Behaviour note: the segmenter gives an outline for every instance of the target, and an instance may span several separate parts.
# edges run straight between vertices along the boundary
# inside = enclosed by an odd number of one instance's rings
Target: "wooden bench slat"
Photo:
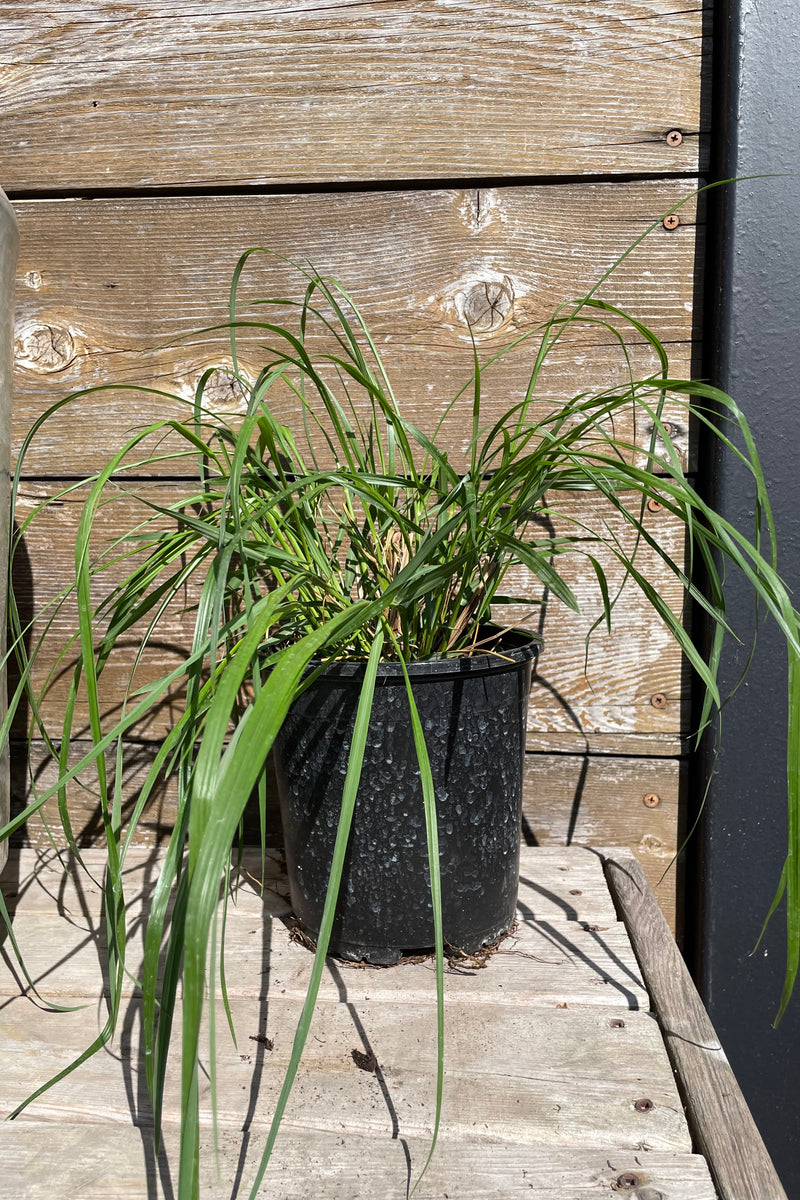
[[[421,1200],[492,1200],[518,1197],[531,1200],[610,1200],[619,1194],[619,1181],[632,1178],[670,1200],[717,1200],[705,1163],[700,1156],[659,1152],[482,1144],[442,1143],[415,1194]],[[0,1147],[5,1185],[15,1200],[38,1200],[52,1194],[53,1180],[58,1179],[58,1200],[141,1200],[145,1196],[161,1196],[158,1168],[148,1144],[149,1131],[106,1126],[100,1140],[88,1126],[21,1121],[0,1125]],[[286,1128],[279,1135],[265,1190],[272,1200],[306,1200],[314,1194],[333,1200],[406,1200],[408,1180],[415,1181],[427,1154],[428,1144],[419,1138],[380,1138],[354,1134],[336,1135]],[[228,1200],[239,1173],[240,1141],[226,1130],[220,1136],[220,1179],[214,1175],[211,1132],[201,1131],[201,1193],[204,1200]],[[175,1162],[175,1132],[167,1128],[165,1138],[169,1154],[160,1159],[162,1171],[167,1157]],[[255,1167],[248,1161],[239,1195],[246,1195]]]
[[[447,999],[445,1011],[446,1065],[441,1136],[445,1142],[469,1140],[586,1147],[610,1146],[691,1152],[691,1142],[657,1024],[649,1013],[584,1006],[544,1010],[522,1004],[466,1003]],[[285,1114],[288,1126],[340,1132],[355,1130],[391,1135],[425,1135],[431,1132],[435,1085],[436,1041],[435,998],[424,1003],[396,1006],[380,997],[358,1002],[327,1000],[318,1003],[301,1065]],[[217,1113],[220,1124],[235,1131],[247,1123],[263,1132],[268,1128],[289,1058],[300,1007],[298,998],[268,991],[262,1000],[255,994],[230,1000],[238,1046],[232,1045],[220,1002],[217,1006]],[[145,1094],[139,1037],[140,1004],[135,1000],[125,1007],[116,1046],[95,1056],[31,1105],[31,1118],[123,1124],[132,1120],[132,1103],[136,1103],[136,1123],[150,1124],[152,1114]],[[17,998],[4,1008],[0,1067],[4,1113],[23,1100],[32,1088],[68,1065],[93,1036],[95,1018],[88,1013],[48,1014]],[[181,1021],[178,1012],[173,1029],[173,1055],[165,1089],[164,1114],[174,1122],[181,1111],[179,1057]],[[200,1106],[203,1122],[212,1121],[206,1050],[201,1049]],[[352,1052],[376,1055],[376,1071],[359,1070]],[[266,1036],[274,1042],[272,1051],[252,1039]],[[644,1099],[650,1106],[640,1111],[635,1106]]]
[[[698,1146],[707,1160],[722,1200],[786,1200],[786,1195],[708,1015],[638,863],[633,858],[621,857],[612,852],[606,861],[607,873],[649,988],[663,1033],[663,1037],[687,1105],[687,1115]]]
[[[597,857],[579,848],[569,851],[523,850],[518,926],[484,968],[476,964],[454,965],[447,975],[448,997],[455,1002],[515,1004],[543,1008],[579,1004],[646,1009],[650,1004],[621,924],[616,921]],[[92,997],[107,993],[100,965],[103,937],[98,920],[101,890],[91,879],[64,877],[53,854],[15,850],[4,876],[4,893],[13,914],[15,934],[28,970],[43,997],[53,1000],[87,991]],[[229,991],[236,998],[256,994],[265,986],[271,994],[302,999],[307,987],[310,957],[306,949],[291,942],[288,926],[291,922],[279,856],[271,856],[263,899],[254,881],[260,876],[260,854],[248,850],[244,863],[249,873],[229,905],[225,952]],[[394,1005],[432,1002],[434,984],[430,965],[409,962],[394,969],[366,968],[329,961],[323,979],[320,997],[358,1003],[366,999]],[[135,976],[142,954],[142,898],[152,888],[158,853],[134,849],[126,876],[129,897],[129,967]],[[0,996],[15,996],[24,982],[9,950],[0,968]],[[99,880],[102,868],[102,851],[88,850],[84,859]],[[124,994],[133,994],[133,979],[127,979]],[[502,971],[502,990],[497,989],[498,973]]]

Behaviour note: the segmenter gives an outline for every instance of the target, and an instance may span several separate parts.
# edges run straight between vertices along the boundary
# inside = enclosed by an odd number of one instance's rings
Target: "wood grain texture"
[[[681,914],[677,906],[681,874],[679,864],[671,864],[682,838],[685,764],[679,760],[650,757],[630,759],[607,756],[536,755],[527,755],[523,799],[523,837],[541,847],[563,847],[567,845],[627,845],[636,854],[673,932],[681,930]],[[12,750],[12,812],[19,813],[33,798],[32,778],[40,795],[56,780],[55,771],[41,742],[35,742],[29,758],[24,744],[16,743]],[[90,769],[67,789],[70,817],[79,846],[92,846],[102,837],[102,823]],[[175,819],[175,785],[173,779],[158,787],[137,829],[136,845],[156,846],[169,836]],[[129,743],[126,749],[122,793],[123,814],[129,814],[157,750],[157,743]],[[31,815],[24,828],[24,845],[46,849],[52,836],[58,845],[64,845],[54,797],[40,814]],[[273,847],[281,842],[280,818],[273,784],[270,776],[266,838]],[[245,817],[246,839],[254,844],[259,838],[258,813],[251,807]],[[71,747],[70,765],[76,765],[89,748],[89,743],[77,741]],[[108,757],[109,774],[113,778],[113,761]]]
[[[634,1177],[642,1183],[641,1195],[664,1196],[672,1200],[717,1200],[705,1163],[701,1156],[640,1151],[544,1148],[483,1143],[466,1144],[442,1142],[415,1193],[419,1200],[444,1200],[455,1195],[460,1200],[553,1200],[619,1200],[619,1180]],[[0,1124],[0,1144],[8,1190],[18,1200],[45,1200],[50,1197],[53,1178],[59,1177],[60,1200],[141,1200],[145,1195],[160,1200],[163,1167],[171,1155],[165,1152],[157,1165],[147,1140],[149,1131],[105,1125],[99,1137],[96,1125],[24,1121]],[[381,1139],[352,1133],[331,1135],[297,1128],[283,1131],[275,1149],[268,1192],[272,1200],[306,1200],[310,1193],[334,1200],[407,1200],[409,1176],[407,1154],[415,1165],[425,1162],[427,1143],[416,1139]],[[225,1129],[220,1136],[220,1179],[207,1168],[200,1178],[203,1200],[229,1200],[233,1183],[239,1176],[239,1141]],[[211,1134],[201,1130],[201,1164],[213,1156]],[[175,1132],[168,1128],[165,1139],[174,1160]]]
[[[618,0],[598,6],[589,0],[502,0],[407,0],[403,3],[266,0],[245,12],[235,0],[211,0],[180,10],[163,0],[102,0],[88,7],[82,0],[5,2],[0,7],[5,132],[1,145],[6,190],[211,186],[342,181],[633,172],[694,172],[704,159],[708,114],[701,110],[701,81],[710,64],[700,1],[677,7],[662,0]],[[666,133],[682,130],[680,145],[667,144]]]
[[[432,1198],[557,1194],[560,1200],[615,1196],[633,1188],[649,1199],[648,1188],[676,1200],[713,1200],[703,1161],[691,1154],[688,1132],[656,1022],[650,1013],[632,1010],[641,996],[630,949],[621,943],[599,855],[579,848],[530,848],[523,851],[524,901],[519,939],[533,954],[493,957],[484,970],[449,971],[446,982],[446,1063],[444,1112],[439,1149],[421,1190]],[[402,1196],[426,1158],[435,1070],[434,988],[428,963],[417,962],[386,970],[331,965],[266,1185],[270,1195],[296,1200],[313,1192],[348,1200]],[[259,896],[247,881],[228,922],[235,962],[227,960],[237,1047],[219,1027],[217,1080],[222,1172],[201,1194],[221,1200],[234,1192],[237,1178],[249,1187],[291,1046],[312,955],[288,941],[279,896],[268,890],[267,919]],[[109,1200],[136,1194],[133,1181],[149,1177],[154,1200],[175,1158],[175,1121],[180,1105],[177,1070],[169,1071],[165,1096],[166,1151],[158,1173],[146,1139],[150,1113],[142,1082],[139,999],[125,998],[116,1045],[45,1094],[10,1128],[22,1163],[31,1163],[48,1130],[69,1159],[63,1200],[92,1197],[83,1167],[94,1162],[91,1150],[80,1156],[85,1135],[107,1150],[110,1162],[103,1180]],[[91,935],[101,903],[101,889],[83,877],[62,873],[52,855],[25,851],[13,857],[2,881],[19,937],[34,947],[48,987],[68,975],[78,1000],[95,999],[102,983]],[[102,1020],[102,1006],[58,1015],[11,996],[2,1003],[4,1036],[0,1042],[0,1111],[7,1112],[41,1078],[69,1062]],[[126,861],[131,922],[136,923],[158,867],[159,853],[139,848]],[[38,1166],[23,1176],[20,1200],[43,1200],[53,1191],[43,1167],[53,1160],[44,1149]],[[209,1130],[210,1110],[207,1075],[201,1072],[202,1130]],[[354,1053],[374,1056],[375,1070],[360,1070]],[[62,937],[52,936],[53,908],[63,913]],[[281,891],[282,877],[274,859],[267,879]],[[96,875],[102,852],[88,851],[87,866]],[[593,975],[607,994],[599,1002],[590,985]],[[288,974],[281,955],[297,960]],[[587,916],[599,928],[583,929]],[[549,940],[537,951],[540,934]]]
[[[721,1200],[786,1200],[786,1195],[713,1027],[687,969],[671,937],[639,865],[633,859],[621,858],[611,851],[606,863],[609,880],[642,968],[687,1107],[687,1111],[698,1146],[708,1162]]]
[[[444,1009],[447,1056],[442,1115],[442,1140],[594,1147],[605,1145],[634,1152],[644,1141],[652,1150],[691,1153],[691,1141],[657,1023],[650,1013],[598,1006],[539,1009],[522,1004],[465,1004],[448,1000]],[[313,1029],[286,1111],[286,1126],[418,1137],[431,1135],[436,1069],[435,1001],[430,970],[431,995],[425,1004],[404,1004],[401,1015],[387,1004],[317,1001]],[[262,1146],[288,1062],[300,1006],[299,1000],[272,996],[268,990],[261,1005],[257,995],[230,999],[237,1047],[220,1023],[217,1050],[217,1115],[221,1126],[239,1132],[246,1121]],[[101,1054],[38,1100],[30,1115],[56,1121],[82,1113],[85,1120],[127,1124],[131,1118],[131,1098],[140,1068],[139,1000],[126,1004],[121,1031],[122,1067],[111,1080]],[[45,1079],[70,1063],[94,1030],[85,1013],[54,1022],[50,1013],[22,1015],[31,1005],[14,999],[15,1016],[0,1053],[4,1115],[28,1093],[34,1063],[36,1079]],[[164,1118],[175,1123],[181,1111],[180,1075],[176,1068],[182,1023],[177,1012],[172,1032],[176,1053],[170,1064],[164,1098]],[[202,1036],[200,1084],[200,1120],[207,1127],[212,1119],[206,1035]],[[359,1070],[351,1054],[374,1052],[380,1071]],[[153,1123],[147,1102],[141,1098],[136,1119],[144,1125]],[[258,1035],[272,1039],[273,1051],[259,1054]],[[636,1110],[636,1100],[650,1099],[652,1108]],[[257,1098],[250,1096],[256,1074]],[[226,1020],[220,1004],[217,1021]]]
[[[578,923],[613,925],[617,920],[604,875],[602,856],[589,848],[577,846],[524,847],[522,851],[522,864],[535,878],[535,883],[524,883],[522,893],[528,913],[535,921],[565,920]],[[15,848],[0,878],[0,884],[16,915],[45,915],[57,910],[67,916],[85,915],[87,922],[100,911],[101,891],[98,882],[106,857],[104,849],[88,848],[81,856],[88,871],[80,872],[71,854],[59,855],[51,846],[41,849]],[[287,911],[285,869],[282,852],[268,848],[262,872],[261,847],[243,848],[241,885],[230,914],[232,921],[242,916],[246,922],[265,916],[279,917]],[[163,861],[164,848],[133,845],[126,852],[124,875],[126,903],[134,920],[145,910]],[[374,988],[392,987],[390,981],[397,972],[371,966],[368,971]],[[262,896],[261,877],[271,895]]]
[[[131,430],[174,415],[185,418],[199,377],[210,367],[220,368],[210,395],[211,406],[228,415],[242,409],[242,392],[231,382],[229,342],[224,333],[189,334],[226,319],[231,274],[242,251],[258,244],[337,276],[357,300],[377,341],[405,415],[430,433],[473,371],[468,321],[473,323],[483,361],[550,316],[559,305],[585,293],[646,228],[675,203],[692,195],[691,181],[659,183],[258,197],[21,202],[17,206],[21,235],[16,308],[16,358],[13,451],[46,407],[76,389],[112,384],[160,388],[175,398],[113,389],[92,394],[71,405],[38,435],[25,472],[55,475],[99,468]],[[703,238],[694,200],[688,200],[674,232],[658,226],[605,284],[600,294],[652,325],[669,349],[676,377],[690,374]],[[608,387],[625,377],[625,361],[608,333],[587,328],[562,341],[541,377],[539,414],[583,389]],[[535,354],[531,342],[492,367],[484,377],[484,411],[488,422],[524,396]],[[302,296],[302,278],[276,257],[251,258],[241,296]],[[444,422],[442,444],[459,460],[471,401],[467,395]],[[239,335],[243,373],[254,379],[264,362],[258,338]],[[641,415],[636,427],[622,421],[619,435],[648,446],[652,424]],[[682,448],[689,448],[685,413],[673,403],[666,415]],[[640,344],[633,367],[643,377],[658,368],[656,358]],[[174,461],[151,470],[181,474],[194,468]],[[287,393],[280,414],[291,421],[297,401]]]
[[[673,862],[685,835],[685,814],[686,762],[679,759],[639,758],[529,754],[526,761],[525,831],[539,845],[628,846],[638,860],[655,895],[672,934],[680,937],[683,923],[681,899],[683,874],[681,862]]]
[[[669,632],[652,618],[648,603],[633,585],[626,586],[616,606],[612,634],[600,628],[592,634],[587,667],[585,639],[593,623],[603,616],[603,602],[594,571],[582,554],[561,555],[560,569],[583,608],[578,616],[553,599],[542,608],[543,589],[524,569],[508,575],[508,587],[531,598],[531,605],[511,608],[506,619],[537,629],[546,639],[532,693],[528,726],[538,743],[546,743],[549,732],[581,735],[584,749],[593,737],[651,733],[679,738],[687,712],[688,694],[681,655]],[[27,529],[16,573],[17,600],[24,620],[36,613],[53,617],[35,674],[35,687],[47,689],[41,710],[60,737],[60,721],[69,684],[69,656],[62,659],[51,681],[48,676],[75,629],[76,611],[71,600],[52,615],[48,608],[74,575],[74,539],[83,500],[81,489],[61,495],[57,485],[29,483],[21,490],[18,508],[20,520],[34,513],[43,500],[56,494],[56,502],[41,512]],[[179,665],[190,642],[192,590],[187,587],[138,661],[135,680],[142,684],[156,679]],[[119,714],[140,649],[141,633],[133,629],[106,665],[101,682],[101,700],[108,715]],[[116,498],[98,512],[92,527],[95,551],[150,512],[127,487],[112,493]],[[565,533],[574,528],[573,520],[606,524],[621,545],[634,549],[630,529],[616,511],[592,498],[567,497],[559,502]],[[682,591],[674,576],[650,548],[639,546],[636,563],[677,613],[681,611]],[[676,562],[683,562],[684,527],[661,511],[646,518]],[[173,694],[135,730],[138,737],[160,738],[174,722],[178,697]],[[166,505],[185,493],[177,483],[145,483],[135,489],[145,501]],[[132,568],[129,561],[110,566],[97,580],[93,593],[95,603]],[[597,557],[604,565],[612,595],[623,581],[622,569],[611,552],[598,547]],[[74,737],[83,735],[87,712],[83,699],[78,699]],[[664,698],[654,706],[653,695]]]
[[[599,856],[583,849],[525,849],[516,927],[484,965],[457,963],[447,968],[448,1000],[463,1005],[524,1005],[543,1010],[586,1005],[648,1011],[650,1004],[624,930],[611,904]],[[103,879],[103,850],[86,850],[84,861],[93,878],[79,872],[66,854],[67,874],[53,852],[15,851],[2,877],[3,894],[13,916],[14,932],[35,986],[50,998],[76,995],[91,984],[102,995],[109,991],[100,964],[104,935],[99,918],[102,897],[95,881]],[[242,873],[231,888],[225,937],[225,956],[229,995],[245,1001],[259,985],[268,986],[271,997],[303,1002],[308,982],[309,951],[291,939],[292,918],[282,855],[273,852],[262,875],[260,853],[248,850],[244,856]],[[323,973],[320,1000],[416,1007],[431,1002],[431,974],[417,962],[405,961],[392,970],[329,960]],[[160,852],[137,849],[126,858],[125,886],[130,976],[123,985],[125,996],[133,995],[143,949],[143,922],[160,864]],[[12,961],[0,963],[0,996],[15,996],[21,991],[18,971]],[[52,946],[59,946],[58,961],[53,961]]]

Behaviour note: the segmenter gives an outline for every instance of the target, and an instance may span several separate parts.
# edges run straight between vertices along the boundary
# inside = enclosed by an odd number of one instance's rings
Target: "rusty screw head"
[[[648,1113],[653,1110],[654,1104],[652,1100],[648,1098],[644,1098],[634,1101],[634,1107],[637,1112],[644,1113]]]
[[[682,132],[678,129],[671,129],[666,133],[665,138],[666,144],[672,148],[677,148],[682,144],[683,138]]]
[[[637,1188],[640,1181],[638,1176],[632,1172],[626,1172],[617,1177],[613,1188],[618,1191],[631,1191]]]
[[[680,219],[677,214],[672,213],[667,215],[662,222],[664,228],[669,231],[676,229],[680,224]]]
[[[615,1018],[610,1020],[609,1024],[611,1028],[616,1029],[621,1029],[625,1027],[625,1021],[619,1018]]]
[[[662,503],[654,498],[651,497],[647,502],[646,506],[648,511],[652,513],[657,513],[661,511],[663,507]]]
[[[657,693],[652,695],[650,700],[651,706],[657,709],[664,709],[667,705],[667,697],[662,693]]]
[[[649,808],[656,808],[660,803],[660,797],[654,793],[648,793],[643,798],[644,805]]]

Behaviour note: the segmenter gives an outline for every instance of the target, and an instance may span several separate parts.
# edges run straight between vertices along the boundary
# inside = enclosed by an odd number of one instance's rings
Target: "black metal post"
[[[739,182],[714,194],[710,217],[716,240],[708,273],[709,307],[706,348],[713,379],[736,398],[753,426],[770,489],[780,543],[780,569],[800,604],[800,136],[800,25],[796,0],[714,0],[716,178],[779,172],[782,177]],[[701,766],[711,786],[698,844],[696,966],[702,996],[789,1196],[800,1197],[800,1125],[795,1090],[800,1070],[800,993],[777,1032],[771,1026],[780,993],[784,962],[782,912],[777,914],[757,955],[749,957],[779,878],[785,841],[786,657],[778,631],[759,622],[757,655],[746,682],[723,713],[720,756],[714,762],[710,747]],[[753,522],[753,493],[735,456],[707,448],[700,468],[722,513],[743,529]],[[752,598],[744,581],[729,579],[728,600],[733,626],[747,638],[755,628]],[[747,656],[748,644],[727,651],[723,683],[732,688]]]

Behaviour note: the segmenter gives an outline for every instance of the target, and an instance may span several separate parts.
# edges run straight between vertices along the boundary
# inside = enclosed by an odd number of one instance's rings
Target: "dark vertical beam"
[[[712,216],[717,238],[708,276],[709,314],[707,338],[710,373],[742,406],[753,426],[770,486],[780,544],[780,568],[800,603],[800,178],[800,133],[800,25],[796,0],[715,0],[715,142],[717,179],[772,172],[789,173],[780,178],[738,183],[713,194]],[[749,956],[778,881],[785,842],[786,666],[780,636],[769,626],[759,627],[757,657],[744,685],[724,712],[720,755],[714,764],[709,752],[701,766],[712,782],[698,845],[696,970],[702,996],[789,1196],[800,1196],[800,1120],[797,1115],[796,1080],[800,1074],[800,992],[779,1030],[770,1028],[779,997],[784,963],[782,913],[776,917],[756,957]],[[752,489],[734,457],[707,446],[702,468],[719,509],[742,529],[752,522]],[[723,681],[729,689],[738,678],[755,625],[751,596],[743,582],[731,579],[728,600],[734,627],[745,636],[745,646],[727,651]]]

